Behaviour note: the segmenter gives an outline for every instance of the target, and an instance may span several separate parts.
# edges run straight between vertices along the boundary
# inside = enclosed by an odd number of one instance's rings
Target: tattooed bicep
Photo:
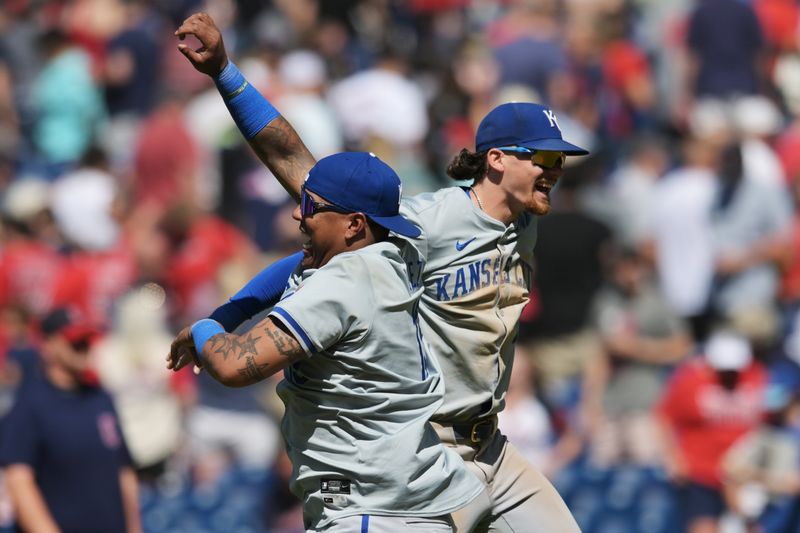
[[[269,316],[262,324],[264,334],[274,345],[276,352],[280,355],[293,360],[306,356],[303,348],[294,336],[282,322]]]
[[[240,384],[248,384],[263,380],[281,370],[293,362],[305,356],[305,351],[301,345],[282,323],[269,316],[249,332],[246,339],[258,340],[258,344],[247,345],[245,340],[241,344],[256,348],[256,350],[239,350],[235,364]]]

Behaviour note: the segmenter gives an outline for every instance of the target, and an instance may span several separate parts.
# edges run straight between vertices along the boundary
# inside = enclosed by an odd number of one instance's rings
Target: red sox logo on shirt
[[[102,441],[105,446],[110,449],[115,449],[119,447],[121,443],[121,437],[118,431],[115,416],[109,412],[102,412],[97,419],[98,430]]]
[[[757,422],[761,415],[761,390],[751,387],[745,387],[732,391],[726,391],[722,387],[714,385],[706,387],[699,392],[698,405],[701,415],[707,420],[711,420],[722,423],[747,424]]]

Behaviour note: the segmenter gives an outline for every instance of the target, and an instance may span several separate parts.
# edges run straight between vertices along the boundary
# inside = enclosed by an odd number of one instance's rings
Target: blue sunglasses
[[[305,186],[301,186],[300,207],[301,218],[310,217],[319,212],[330,211],[342,213],[351,213],[352,211],[335,205],[316,201],[307,193]]]
[[[496,149],[506,152],[510,152],[520,154],[530,154],[532,164],[540,167],[544,169],[551,169],[563,167],[567,156],[562,152],[554,151],[547,151],[533,150],[528,148],[515,146],[503,146]]]

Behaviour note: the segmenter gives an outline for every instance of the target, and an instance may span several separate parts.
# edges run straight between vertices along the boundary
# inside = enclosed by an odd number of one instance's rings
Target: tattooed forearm
[[[263,129],[250,143],[257,155],[270,169],[285,189],[297,200],[302,183],[310,168],[315,164],[315,160],[290,123],[282,117],[278,117]]]
[[[264,134],[269,140],[269,148],[284,156],[292,156],[304,147],[298,135],[291,125],[282,116],[279,117],[264,128]]]
[[[238,373],[243,377],[253,381],[259,381],[266,378],[271,373],[264,373],[270,365],[266,364],[256,364],[254,356],[246,356],[246,365],[238,370]]]
[[[214,336],[206,343],[201,359],[203,368],[217,381],[230,386],[244,386],[264,379],[305,355],[304,349],[283,324],[268,316],[264,322],[251,331],[240,336],[228,333],[221,333]]]
[[[222,356],[223,360],[227,360],[230,355],[236,355],[236,359],[240,359],[246,355],[251,354],[255,355],[257,351],[255,346],[256,342],[260,337],[254,337],[248,333],[246,337],[242,337],[231,334],[221,334],[211,338],[210,353]]]

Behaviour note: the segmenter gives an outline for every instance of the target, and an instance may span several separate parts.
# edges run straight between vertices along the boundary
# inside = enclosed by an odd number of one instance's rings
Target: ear
[[[357,212],[355,213],[350,213],[347,218],[347,225],[345,229],[345,240],[351,240],[365,234],[368,225],[366,216],[363,213]]]
[[[502,151],[495,148],[493,148],[488,151],[486,155],[487,161],[487,170],[493,170],[499,172],[503,172],[504,168],[503,157],[504,155]]]

